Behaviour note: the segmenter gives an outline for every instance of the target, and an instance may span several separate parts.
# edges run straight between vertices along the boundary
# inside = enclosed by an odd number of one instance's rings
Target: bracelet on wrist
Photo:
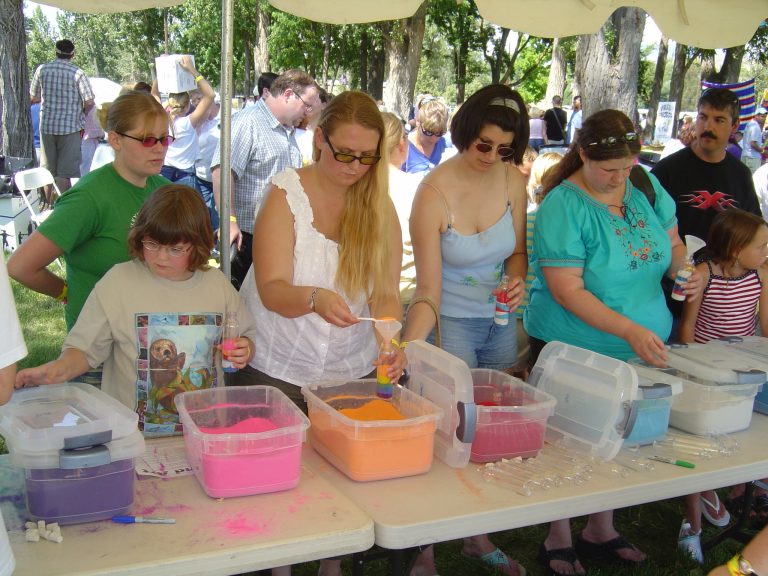
[[[310,309],[313,313],[315,311],[316,297],[319,289],[317,287],[313,287],[312,291],[309,298],[308,303]]]
[[[394,338],[391,340],[391,344],[403,350],[405,350],[409,342],[405,341],[398,341],[398,340]]]
[[[61,302],[66,304],[68,295],[68,285],[66,281],[65,281],[62,288],[61,292],[55,297],[57,301]]]
[[[237,219],[235,215],[230,215],[229,218],[230,222],[237,223]]]
[[[203,75],[199,75],[194,78],[195,82],[195,83],[199,83],[200,81],[204,79]]]

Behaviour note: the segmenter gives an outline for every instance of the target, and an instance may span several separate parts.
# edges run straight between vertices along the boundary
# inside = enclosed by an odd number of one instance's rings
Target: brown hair
[[[208,269],[208,261],[214,245],[213,232],[208,209],[199,193],[189,186],[177,184],[169,184],[160,187],[152,193],[142,206],[128,235],[128,246],[131,257],[143,260],[143,240],[149,237],[163,245],[170,245],[187,242],[192,245],[189,262],[189,271]]]
[[[705,253],[706,257],[719,264],[728,264],[737,259],[740,252],[753,241],[760,227],[768,225],[761,217],[746,211],[734,208],[719,213],[714,219],[709,231]]]
[[[317,88],[316,82],[310,75],[303,71],[298,69],[289,69],[274,79],[270,86],[270,94],[274,97],[278,97],[288,89],[299,95],[303,95],[307,89],[313,86]]]
[[[584,165],[579,152],[584,153],[589,160],[598,161],[620,159],[637,156],[640,152],[641,146],[639,135],[635,140],[628,142],[622,139],[626,134],[635,133],[634,123],[621,111],[612,109],[607,109],[596,112],[585,119],[574,143],[560,162],[546,174],[543,184],[543,196],[551,190],[580,169]],[[612,145],[603,145],[602,141],[607,138],[614,138],[618,140]]]
[[[490,124],[499,127],[502,131],[514,133],[513,148],[514,154],[501,160],[518,164],[522,161],[529,139],[529,119],[525,103],[519,93],[506,86],[499,84],[493,84],[480,89],[472,94],[452,118],[450,128],[452,142],[460,152],[465,151],[477,138],[485,125]]]
[[[143,136],[146,136],[147,132],[158,119],[169,122],[169,117],[162,105],[150,94],[137,91],[129,91],[119,96],[111,105],[107,113],[106,130],[111,132],[126,133],[137,128],[143,129]]]

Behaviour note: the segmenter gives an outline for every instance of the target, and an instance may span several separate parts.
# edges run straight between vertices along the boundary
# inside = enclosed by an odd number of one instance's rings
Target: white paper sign
[[[659,102],[655,122],[654,142],[665,143],[673,136],[676,123],[675,106],[675,102]]]

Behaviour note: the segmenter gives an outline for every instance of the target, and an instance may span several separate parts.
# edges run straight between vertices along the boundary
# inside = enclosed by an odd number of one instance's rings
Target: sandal
[[[480,556],[469,555],[462,551],[461,555],[467,558],[473,559],[481,561],[491,568],[497,570],[503,567],[511,567],[510,561],[506,554],[497,547],[492,551]],[[517,566],[519,576],[526,576],[526,570],[522,565],[514,561],[513,564]]]
[[[618,550],[627,549],[639,550],[629,542],[621,535],[605,542],[599,543],[591,542],[585,539],[581,535],[576,539],[575,549],[578,557],[607,562],[618,562],[631,565],[639,564],[639,562],[632,561],[624,558],[618,554]]]
[[[731,516],[727,509],[721,502],[716,492],[712,491],[714,495],[714,502],[704,497],[704,493],[700,493],[701,509],[702,514],[710,524],[719,527],[726,527],[730,522]],[[723,516],[718,518],[718,513],[722,510],[723,512]]]
[[[547,576],[582,576],[586,573],[580,573],[576,571],[575,563],[579,560],[573,547],[558,548],[550,550],[542,543],[539,549],[538,560],[548,571]],[[566,574],[555,570],[551,566],[551,561],[562,561],[570,564],[573,570],[572,574]]]

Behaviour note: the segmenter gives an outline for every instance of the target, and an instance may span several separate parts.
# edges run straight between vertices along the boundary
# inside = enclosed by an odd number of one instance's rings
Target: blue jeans
[[[184,170],[163,164],[160,174],[172,182],[188,186],[192,188],[196,188],[195,180],[196,180],[194,169],[190,170]]]
[[[209,210],[212,226],[215,231],[219,226],[219,215],[216,209],[212,185],[212,182],[201,179],[196,176],[195,178],[196,182],[196,186]]]
[[[506,370],[515,366],[517,359],[517,329],[514,314],[512,314],[506,326],[496,324],[493,317],[485,318],[460,318],[448,317],[441,314],[441,343],[444,350],[465,361],[470,368],[482,368],[500,370]],[[434,333],[429,336],[428,341],[434,344]]]

